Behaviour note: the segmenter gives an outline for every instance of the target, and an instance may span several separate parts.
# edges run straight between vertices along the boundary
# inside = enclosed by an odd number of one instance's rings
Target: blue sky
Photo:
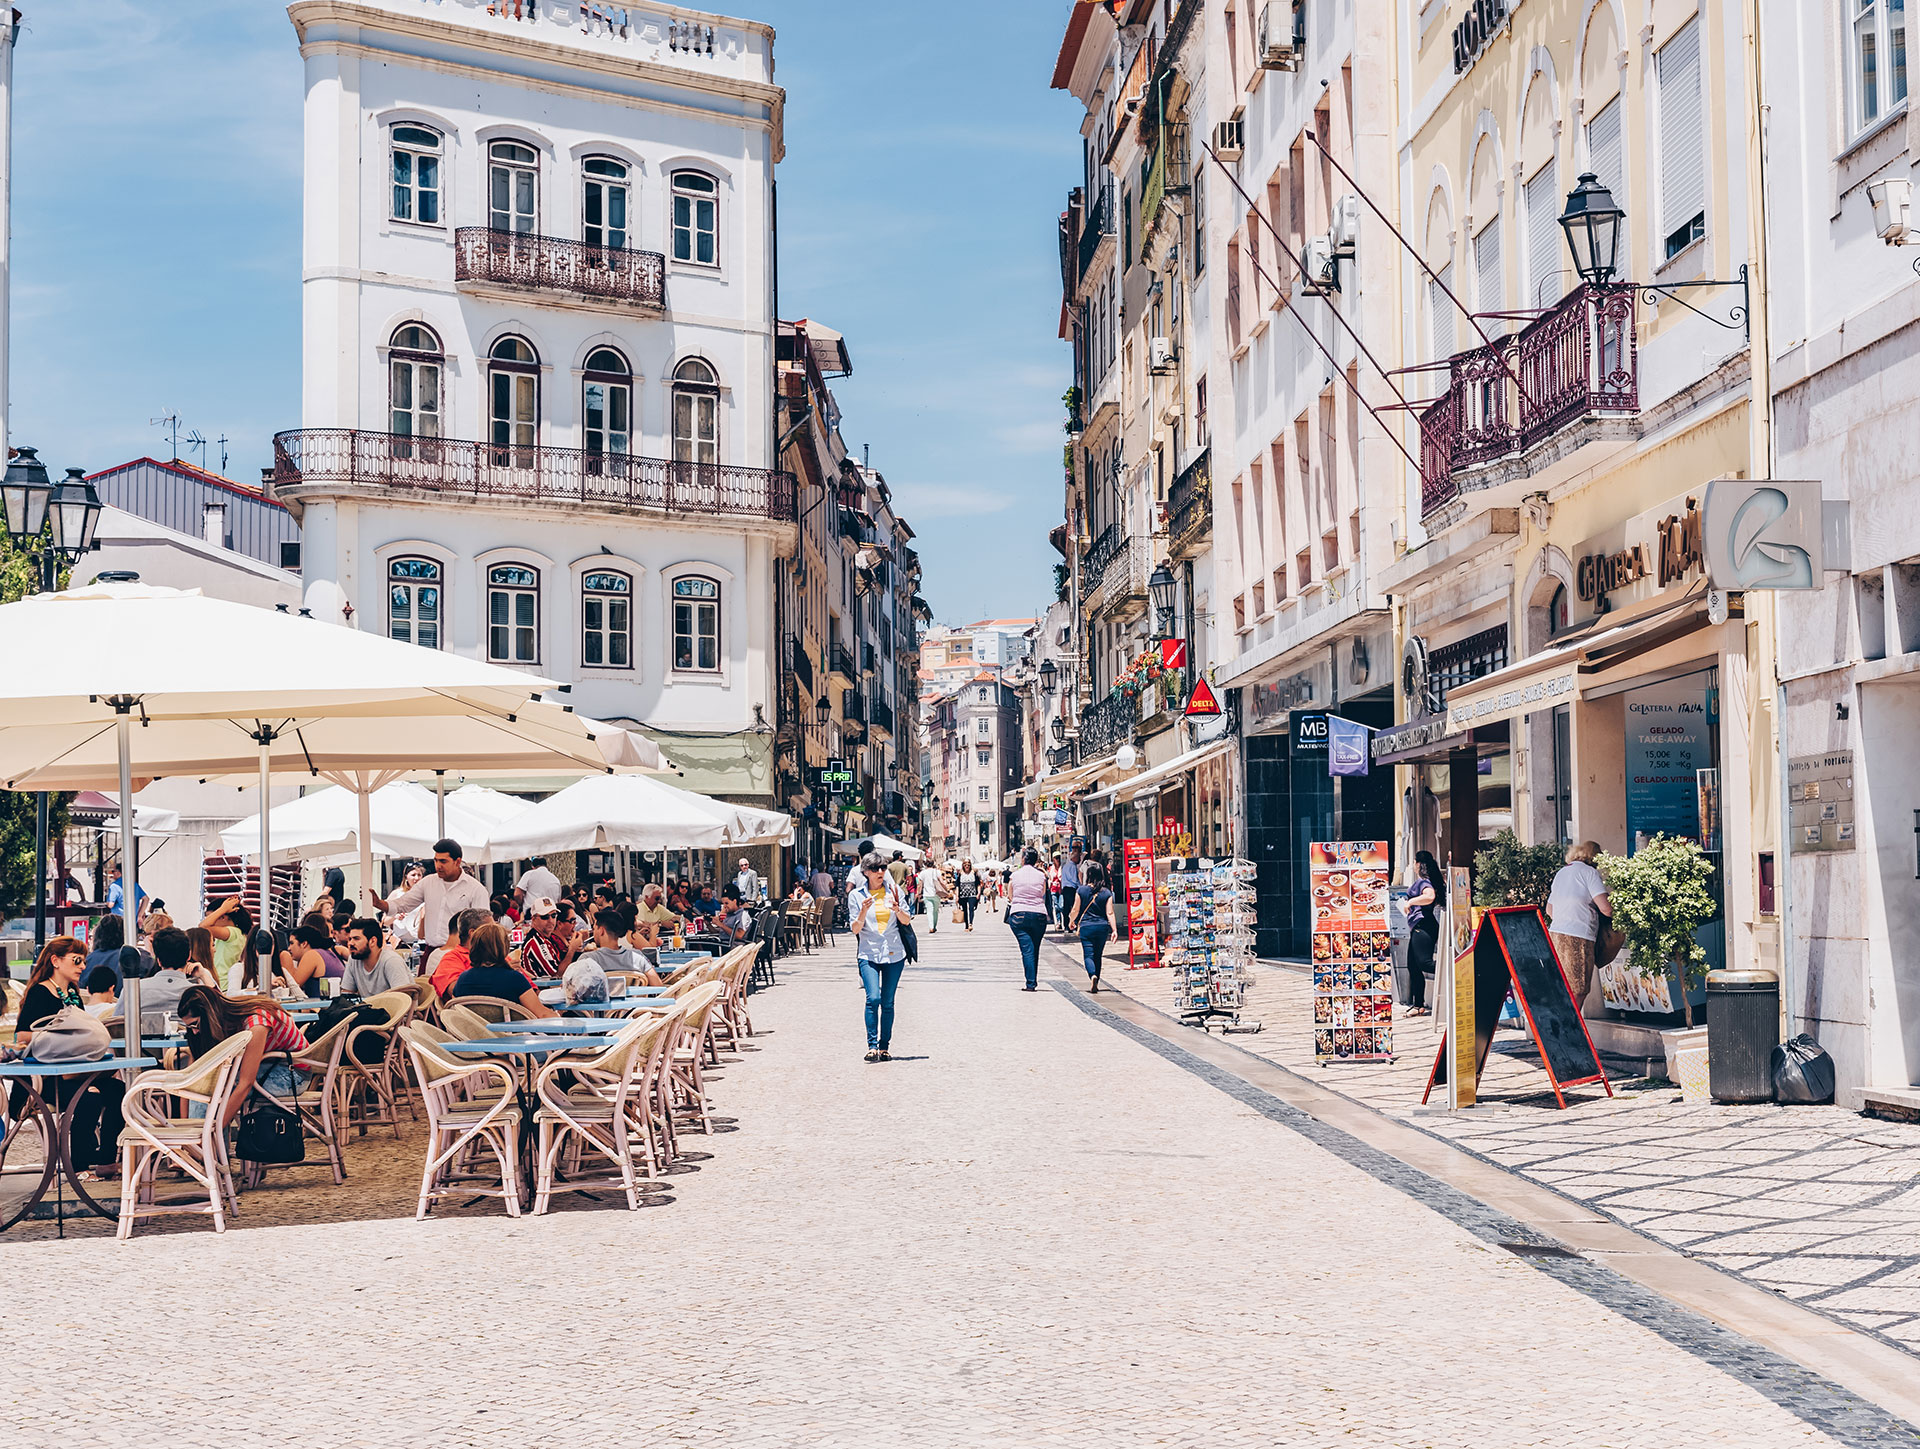
[[[837,386],[848,446],[867,444],[920,537],[928,599],[941,622],[1026,614],[1047,602],[1055,560],[1044,533],[1060,517],[1061,402],[1071,364],[1057,333],[1059,290],[1054,221],[1079,169],[1075,105],[1048,87],[1067,0],[998,0],[968,7],[881,0],[738,0],[731,11],[775,24],[777,80],[788,89],[787,159],[780,169],[782,313],[811,316],[847,333],[856,372]],[[12,282],[12,442],[37,446],[50,466],[98,469],[144,454],[167,457],[165,430],[148,422],[171,411],[209,440],[228,438],[228,475],[253,480],[270,460],[272,432],[298,424],[301,65],[285,10],[271,0],[203,0],[162,6],[147,0],[19,0],[26,16],[16,59]]]

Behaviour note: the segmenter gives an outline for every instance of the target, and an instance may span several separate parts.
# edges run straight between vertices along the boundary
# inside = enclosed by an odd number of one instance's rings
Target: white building
[[[276,439],[275,493],[302,517],[309,602],[345,606],[358,626],[565,680],[580,712],[639,726],[666,741],[694,788],[768,800],[778,641],[773,637],[772,560],[794,548],[792,477],[772,469],[773,302],[772,179],[782,148],[782,91],[774,85],[771,28],[682,9],[530,0],[298,0],[289,7],[306,63],[303,426]]]

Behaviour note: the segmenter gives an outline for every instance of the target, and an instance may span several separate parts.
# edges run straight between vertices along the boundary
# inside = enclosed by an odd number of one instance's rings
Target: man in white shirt
[[[738,861],[739,871],[734,880],[734,884],[739,891],[742,902],[753,902],[759,898],[759,882],[747,859],[743,858]]]
[[[516,884],[514,896],[516,906],[523,906],[526,900],[543,897],[558,899],[562,892],[558,879],[546,866],[544,858],[537,858]]]
[[[369,887],[367,895],[377,909],[398,915],[424,905],[418,938],[433,949],[447,945],[451,917],[463,909],[489,910],[489,897],[480,880],[462,871],[462,846],[450,838],[436,842],[433,873],[422,878],[417,884],[382,900]]]
[[[927,928],[930,934],[937,933],[940,922],[942,902],[947,894],[943,872],[928,859],[918,874],[918,886],[920,899],[929,912],[930,921]]]

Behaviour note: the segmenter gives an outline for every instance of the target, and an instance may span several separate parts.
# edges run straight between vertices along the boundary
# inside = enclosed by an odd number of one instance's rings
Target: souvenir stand
[[[1203,859],[1178,863],[1167,875],[1165,932],[1162,941],[1162,961],[1174,970],[1174,1006],[1182,1022],[1208,1029],[1217,1021],[1224,1030],[1259,1031],[1262,1024],[1241,1022],[1245,990],[1250,984],[1256,910],[1254,883],[1258,866],[1249,860],[1215,861]]]

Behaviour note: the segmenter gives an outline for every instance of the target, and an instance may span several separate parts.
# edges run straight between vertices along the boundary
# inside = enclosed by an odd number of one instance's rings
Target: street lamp
[[[1051,723],[1051,733],[1056,744],[1064,743],[1066,735],[1066,727],[1064,719],[1056,716]],[[1920,810],[1915,813],[1920,818]]]
[[[817,726],[824,728],[829,722],[831,717],[831,703],[824,695],[817,702],[815,708],[815,717]]]
[[[1038,677],[1042,693],[1047,696],[1052,696],[1055,690],[1058,673],[1058,669],[1053,660],[1049,658],[1043,661],[1038,670]]]
[[[1618,247],[1625,214],[1593,172],[1580,174],[1576,188],[1568,197],[1565,210],[1559,219],[1573,255],[1576,270],[1585,283],[1604,286],[1618,273]]]
[[[1173,609],[1173,599],[1176,583],[1175,577],[1163,562],[1156,567],[1149,580],[1149,590],[1159,626],[1159,633],[1163,636],[1170,634]]]
[[[73,564],[92,546],[102,506],[94,488],[80,468],[69,469],[66,477],[56,489],[33,447],[19,447],[0,478],[0,503],[5,507],[7,532],[18,549],[38,554],[40,592],[51,592],[56,585],[58,562]],[[48,802],[46,792],[36,792],[36,880],[35,937],[37,946],[46,942],[47,888]],[[136,891],[137,869],[126,872],[126,889]],[[52,517],[51,538],[44,537],[50,512]]]

